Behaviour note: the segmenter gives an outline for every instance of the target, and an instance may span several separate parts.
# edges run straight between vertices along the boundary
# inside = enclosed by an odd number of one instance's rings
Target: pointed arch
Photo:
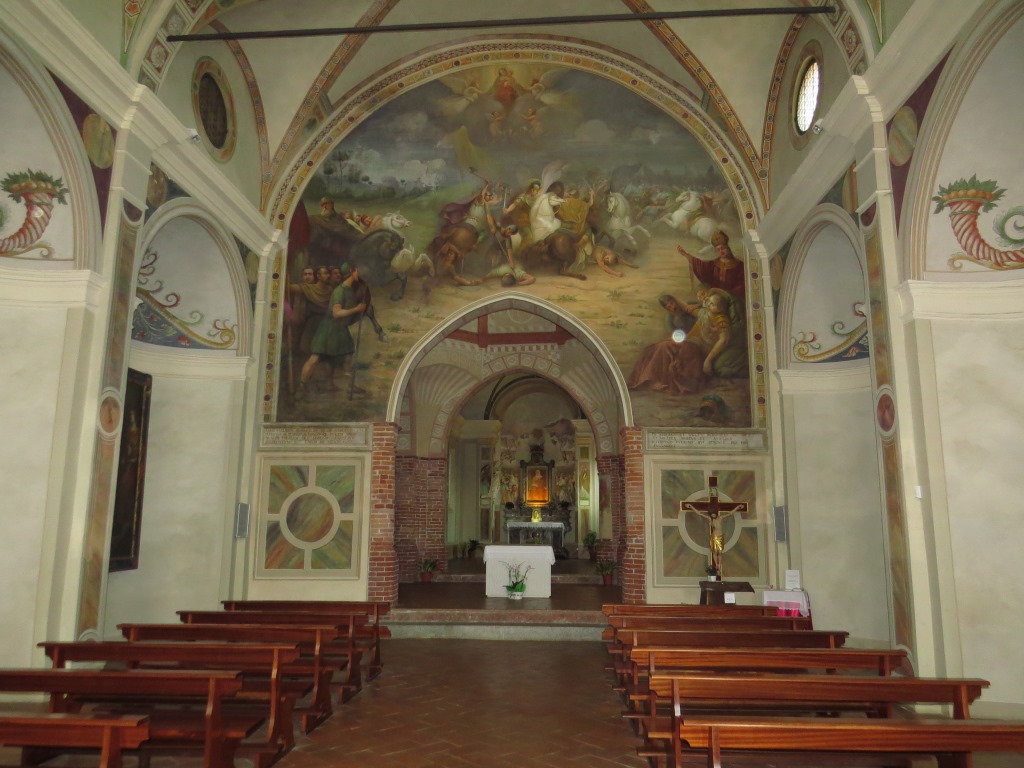
[[[440,323],[420,340],[406,356],[396,375],[387,406],[386,419],[400,423],[406,398],[411,392],[435,407],[427,450],[432,454],[442,452],[450,420],[467,397],[486,381],[498,375],[519,371],[528,371],[553,381],[577,401],[592,424],[600,454],[617,452],[619,428],[632,426],[632,410],[624,376],[604,343],[577,318],[555,304],[517,292],[507,292],[472,303]],[[442,347],[454,331],[483,316],[507,310],[517,310],[543,318],[568,332],[572,341],[589,355],[589,360],[580,355],[567,366],[560,351],[547,349],[542,345],[518,344],[489,346],[472,355],[460,348],[455,354],[446,354]],[[435,387],[421,381],[422,392],[414,393],[417,371],[423,371],[425,363],[440,368]]]

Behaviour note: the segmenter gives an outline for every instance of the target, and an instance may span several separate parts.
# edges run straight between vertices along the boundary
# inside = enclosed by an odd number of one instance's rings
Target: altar
[[[508,544],[512,545],[521,544],[540,544],[549,546],[561,550],[564,546],[564,538],[565,526],[562,522],[552,521],[533,522],[529,521],[510,521],[506,523]]]
[[[486,566],[486,597],[506,597],[507,566],[521,564],[530,568],[526,581],[525,598],[535,597],[551,598],[551,568],[556,560],[551,546],[521,546],[489,545],[484,548],[483,558]]]

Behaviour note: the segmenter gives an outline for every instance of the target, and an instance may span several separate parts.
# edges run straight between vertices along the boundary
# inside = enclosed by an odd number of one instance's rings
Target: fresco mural
[[[741,231],[731,194],[714,158],[675,120],[623,87],[587,72],[533,62],[483,65],[419,86],[380,108],[341,140],[313,177],[290,224],[288,261],[281,290],[284,305],[277,421],[364,421],[382,418],[397,370],[410,348],[436,324],[469,303],[511,288],[561,305],[603,338],[629,384],[636,422],[661,426],[740,427],[751,425],[745,255],[734,250]]]

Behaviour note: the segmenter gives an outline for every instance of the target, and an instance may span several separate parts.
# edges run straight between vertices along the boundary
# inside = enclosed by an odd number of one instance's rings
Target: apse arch
[[[430,430],[429,452],[433,454],[442,452],[451,419],[458,411],[456,404],[461,404],[488,379],[515,371],[529,371],[552,381],[567,392],[580,404],[594,428],[600,453],[613,453],[618,443],[618,427],[633,426],[632,410],[624,376],[603,341],[582,322],[559,306],[540,298],[516,292],[506,292],[493,297],[484,298],[466,306],[437,325],[411,348],[397,371],[387,405],[386,420],[401,423],[403,404],[414,388],[414,380],[429,355],[440,347],[454,331],[477,319],[495,312],[517,310],[543,318],[562,328],[592,356],[593,364],[584,368],[575,365],[573,370],[563,370],[558,359],[528,345],[509,345],[490,349],[475,361],[469,361],[465,355],[448,356],[447,376],[430,388],[438,394],[432,402],[438,408]],[[418,397],[431,397],[427,391],[415,392]]]
[[[292,158],[291,165],[277,181],[268,213],[274,227],[284,228],[316,171],[345,136],[381,107],[414,88],[483,65],[514,63],[556,65],[588,73],[615,83],[652,104],[681,125],[706,151],[725,180],[743,226],[751,227],[764,214],[764,203],[755,192],[759,187],[748,158],[735,147],[722,128],[704,112],[699,98],[680,85],[627,54],[582,41],[548,36],[517,37],[502,36],[436,47],[412,54],[367,78],[339,101],[335,112]]]
[[[867,268],[862,239],[855,222],[849,213],[834,204],[821,204],[812,211],[794,236],[780,294],[777,351],[780,369],[790,369],[813,365],[827,368],[867,366]]]
[[[147,222],[140,237],[140,254],[135,275],[136,305],[132,340],[162,346],[203,348],[213,351],[230,352],[233,356],[246,357],[251,354],[254,317],[248,278],[238,247],[227,229],[210,217],[207,211],[189,197],[166,202]],[[139,337],[139,315],[144,303],[159,314],[164,324],[182,331],[182,336],[172,342]],[[171,252],[158,271],[159,255],[156,246],[194,246]],[[182,293],[190,286],[197,292],[189,304]],[[204,345],[181,342],[182,337],[188,340],[200,339]],[[203,278],[209,278],[212,285],[202,285]],[[218,258],[203,261],[210,254]],[[196,246],[206,246],[201,250],[195,250]]]

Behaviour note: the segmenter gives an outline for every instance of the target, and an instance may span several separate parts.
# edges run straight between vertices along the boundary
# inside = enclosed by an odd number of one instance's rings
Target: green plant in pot
[[[479,548],[480,544],[479,540],[471,539],[468,543],[467,552],[467,556],[470,560],[475,556],[474,553]]]
[[[599,539],[597,533],[593,531],[586,534],[583,541],[583,545],[588,551],[591,562],[597,562],[597,556]]]
[[[418,565],[421,581],[426,582],[431,581],[433,573],[438,569],[438,561],[435,559],[424,559],[420,561]]]
[[[597,573],[601,575],[605,585],[611,585],[613,581],[614,572],[617,564],[611,560],[599,560],[596,564]]]
[[[522,599],[525,592],[527,575],[533,566],[525,566],[521,563],[512,564],[504,562],[507,572],[506,588],[507,596],[511,599]]]
[[[713,563],[710,563],[705,566],[705,570],[708,580],[715,581],[719,579],[720,575],[719,571]]]

